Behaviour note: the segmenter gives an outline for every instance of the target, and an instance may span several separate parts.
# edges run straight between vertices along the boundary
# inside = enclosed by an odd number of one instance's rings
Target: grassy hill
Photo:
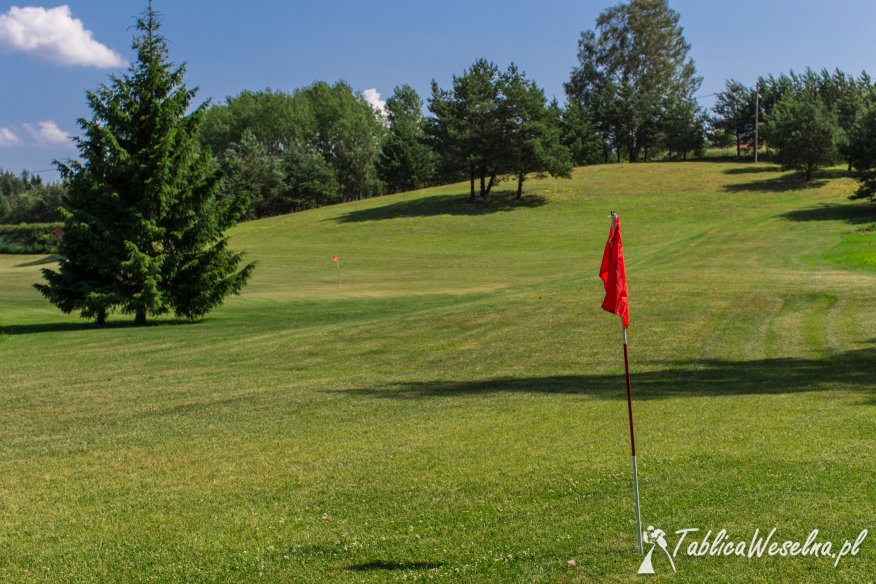
[[[259,263],[250,286],[200,323],[164,320],[140,329],[118,316],[102,329],[59,313],[31,288],[50,257],[0,255],[0,552],[1,581],[368,581],[399,580],[560,582],[633,580],[641,560],[636,551],[619,321],[599,309],[602,293],[597,271],[613,208],[622,218],[631,300],[630,334],[643,521],[666,531],[673,546],[678,528],[727,529],[735,542],[776,527],[775,540],[804,540],[813,528],[837,546],[866,529],[876,532],[876,246],[876,212],[846,199],[854,185],[830,170],[808,185],[772,165],[689,163],[596,166],[578,169],[571,180],[532,180],[522,204],[501,193],[487,204],[465,202],[467,185],[452,185],[243,224],[233,231],[233,244]],[[876,533],[871,533],[858,554],[834,566],[830,558],[676,558],[678,582],[870,582],[876,570]],[[655,555],[657,573],[672,571]],[[331,259],[341,258],[341,283]]]

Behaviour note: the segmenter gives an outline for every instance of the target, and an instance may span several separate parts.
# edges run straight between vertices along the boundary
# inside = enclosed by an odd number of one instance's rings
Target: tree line
[[[723,91],[716,96],[714,128],[725,133],[736,145],[737,157],[741,157],[743,148],[766,148],[774,153],[776,161],[788,168],[798,168],[809,181],[815,169],[820,166],[845,163],[849,171],[854,171],[861,184],[858,197],[873,198],[876,169],[876,87],[866,71],[855,77],[838,69],[832,71],[807,69],[801,72],[759,77],[754,87],[749,87],[735,80],[728,80]],[[755,140],[755,119],[763,123]]]
[[[547,99],[542,89],[513,63],[502,71],[496,64],[480,58],[453,79],[446,89],[433,82],[426,103],[409,84],[396,87],[383,112],[375,110],[347,84],[318,82],[290,93],[276,91],[244,92],[208,109],[201,134],[202,144],[214,152],[227,170],[227,192],[248,191],[251,197],[250,217],[259,217],[461,180],[469,181],[469,197],[485,199],[503,179],[516,181],[516,196],[521,198],[528,175],[569,176],[573,166],[618,160],[685,159],[692,154],[699,154],[707,144],[708,117],[693,97],[700,84],[677,14],[662,0],[633,0],[602,12],[594,30],[581,33],[577,66],[572,70],[563,105]]]
[[[47,223],[61,220],[60,209],[65,191],[65,186],[61,182],[45,183],[41,177],[25,170],[18,174],[0,169],[0,224],[37,223]]]

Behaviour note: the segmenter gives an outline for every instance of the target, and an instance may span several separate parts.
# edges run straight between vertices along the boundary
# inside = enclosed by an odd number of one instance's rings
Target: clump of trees
[[[470,183],[470,199],[487,198],[494,186],[507,174],[517,178],[517,197],[521,198],[526,177],[529,173],[569,176],[572,168],[571,154],[562,141],[561,111],[555,103],[548,104],[543,91],[512,64],[504,73],[493,63],[479,59],[460,76],[453,76],[451,89],[442,89],[433,81],[429,108],[433,116],[429,121],[429,133],[440,160],[440,173],[447,177],[467,177]]]
[[[172,312],[184,318],[198,318],[223,302],[227,295],[239,292],[252,273],[253,263],[241,266],[242,254],[229,251],[224,231],[245,213],[247,199],[239,193],[220,196],[222,172],[208,151],[201,148],[198,139],[205,106],[189,109],[196,92],[184,86],[184,67],[175,67],[169,62],[166,40],[158,33],[159,22],[151,6],[136,25],[139,32],[132,45],[138,56],[126,74],[86,94],[93,117],[79,120],[83,136],[76,140],[81,160],[57,165],[67,183],[57,270],[43,269],[46,283],[34,286],[64,312],[78,311],[82,317],[104,322],[113,310],[135,315],[136,324],[145,324],[147,317]]]
[[[845,162],[851,171],[857,159],[859,165],[865,164],[865,141],[860,127],[874,101],[874,86],[866,72],[857,77],[838,71],[806,69],[802,74],[793,72],[759,78],[755,87],[748,87],[735,80],[727,81],[724,90],[716,96],[714,127],[734,135],[737,146],[737,157],[741,157],[741,148],[745,145],[758,149],[766,145],[779,163],[788,168],[800,169],[807,180],[811,180],[813,171],[820,166]],[[755,119],[756,113],[762,123],[756,145],[755,140]]]
[[[685,41],[677,12],[669,8],[666,0],[632,0],[612,7],[601,13],[597,20],[595,30],[582,31],[578,46],[578,66],[573,69],[566,91],[570,103],[586,113],[601,136],[603,159],[607,163],[613,154],[619,161],[623,155],[631,162],[647,159],[660,152],[685,158],[689,152],[699,152],[705,146],[705,116],[693,98],[701,83],[693,62],[688,56],[690,45]]]
[[[37,223],[45,223],[59,221],[61,217],[59,210],[65,190],[64,185],[59,182],[46,184],[38,175],[31,174],[26,170],[17,175],[8,171],[0,170],[0,224]]]
[[[384,187],[378,175],[378,163],[386,129],[381,118],[364,99],[343,82],[330,85],[324,82],[317,82],[292,93],[268,90],[257,92],[246,91],[207,111],[200,136],[202,144],[216,153],[227,169],[228,181],[223,190],[228,193],[244,192],[251,198],[250,217],[261,217],[297,211],[333,203],[360,199],[383,193]]]

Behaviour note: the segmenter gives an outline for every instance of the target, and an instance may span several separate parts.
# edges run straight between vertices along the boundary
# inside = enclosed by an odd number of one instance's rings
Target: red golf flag
[[[605,298],[602,304],[603,309],[621,317],[625,328],[629,326],[629,317],[628,296],[619,217],[612,212],[612,225],[608,240],[606,244],[599,274],[604,283],[605,293]]]
[[[332,261],[336,263],[338,262],[338,257],[337,255],[333,255],[332,257]]]

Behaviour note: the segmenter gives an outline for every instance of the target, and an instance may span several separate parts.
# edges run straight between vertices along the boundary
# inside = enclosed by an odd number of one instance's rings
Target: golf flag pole
[[[635,444],[632,405],[632,396],[631,389],[627,337],[625,326],[622,330],[625,367],[627,396],[628,400],[628,408],[632,461],[633,478],[638,545],[640,554],[644,554],[643,549],[640,506]]]
[[[632,402],[627,335],[627,330],[629,323],[629,311],[627,286],[619,216],[612,210],[611,215],[611,226],[600,269],[600,277],[603,281],[606,295],[602,305],[602,309],[621,317],[623,347],[631,449],[638,547],[640,554],[644,554],[643,547],[636,456]]]
[[[332,261],[337,264],[338,272],[338,279],[339,287],[341,284],[341,276],[340,261],[339,256],[335,255],[332,256]]]

